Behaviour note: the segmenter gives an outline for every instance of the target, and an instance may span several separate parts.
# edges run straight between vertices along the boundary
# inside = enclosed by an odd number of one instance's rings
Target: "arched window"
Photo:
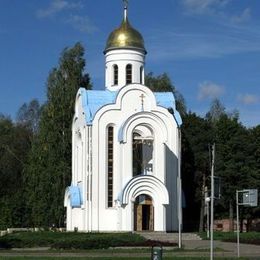
[[[114,85],[118,85],[118,65],[114,65],[113,68],[113,83]]]
[[[107,207],[113,207],[113,171],[114,153],[114,144],[113,146],[114,138],[114,128],[111,126],[110,125],[107,129]]]
[[[141,66],[140,69],[140,84],[143,84],[143,66]]]
[[[132,65],[130,64],[129,63],[126,67],[126,84],[131,84],[132,82]]]
[[[143,171],[142,166],[142,145],[141,138],[140,134],[136,133],[134,133],[133,136],[133,176],[140,175],[141,175]]]
[[[134,131],[133,136],[133,165],[133,176],[147,174],[152,174],[153,170],[153,138],[152,136],[148,136],[142,135]]]

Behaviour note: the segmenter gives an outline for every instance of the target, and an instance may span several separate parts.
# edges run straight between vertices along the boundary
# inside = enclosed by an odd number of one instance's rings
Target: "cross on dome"
[[[123,0],[125,8],[129,7],[128,6],[128,0]]]
[[[124,20],[128,19],[127,18],[128,4],[128,0],[123,0],[124,6]]]

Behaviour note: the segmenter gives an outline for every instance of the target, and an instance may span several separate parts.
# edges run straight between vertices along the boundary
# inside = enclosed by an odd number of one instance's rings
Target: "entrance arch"
[[[169,204],[169,195],[167,189],[163,183],[159,179],[152,175],[140,175],[134,177],[127,183],[119,196],[118,201],[121,206],[125,209],[123,218],[127,219],[126,230],[135,230],[135,205],[140,203],[136,203],[137,197],[139,202],[140,198],[139,195],[146,195],[147,203],[150,199],[150,205],[152,200],[153,214],[149,213],[149,217],[153,219],[153,231],[166,231],[166,216],[165,205]],[[148,207],[141,207],[144,208],[144,216],[149,211]]]
[[[134,206],[134,231],[153,231],[154,229],[154,210],[153,201],[151,197],[147,195],[143,194],[141,194],[135,199]]]

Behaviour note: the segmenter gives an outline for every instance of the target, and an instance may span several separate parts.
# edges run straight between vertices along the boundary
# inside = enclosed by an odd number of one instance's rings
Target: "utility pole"
[[[178,247],[181,248],[182,246],[182,191],[181,174],[181,130],[179,126],[178,135],[178,179],[177,181],[178,185],[177,190],[178,188],[178,228],[179,232],[178,237]]]
[[[211,171],[211,217],[210,234],[210,259],[213,260],[213,246],[214,248],[213,240],[213,236],[214,218],[214,174],[215,156],[215,142],[212,147],[212,154]]]
[[[239,192],[237,189],[236,194],[236,210],[237,226],[237,256],[239,259],[240,255],[240,230],[239,215]]]

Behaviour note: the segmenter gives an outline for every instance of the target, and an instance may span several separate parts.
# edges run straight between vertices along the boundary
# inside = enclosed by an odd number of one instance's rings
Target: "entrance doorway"
[[[153,231],[154,229],[154,211],[153,202],[151,197],[147,195],[141,195],[136,198],[136,199],[134,203],[134,230],[137,231]]]

